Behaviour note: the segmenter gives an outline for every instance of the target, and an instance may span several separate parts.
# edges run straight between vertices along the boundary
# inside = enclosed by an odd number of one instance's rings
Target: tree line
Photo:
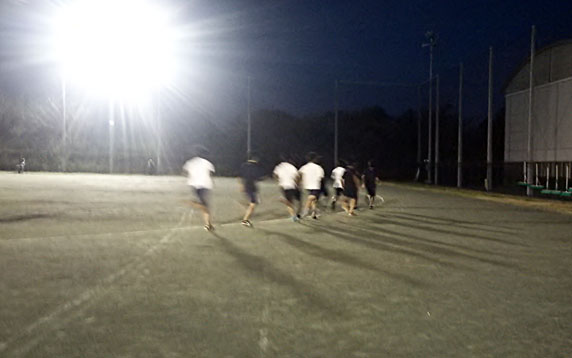
[[[114,126],[109,126],[110,111],[104,106],[87,106],[83,104],[69,104],[66,109],[65,142],[61,100],[11,99],[0,97],[0,169],[12,170],[20,157],[26,157],[29,170],[60,171],[65,158],[66,171],[109,172],[110,145],[113,149],[114,173],[144,173],[147,160],[161,153],[161,172],[166,173],[179,173],[181,166],[192,154],[192,147],[197,143],[207,147],[220,175],[235,176],[240,165],[246,159],[247,133],[246,116],[215,119],[201,113],[168,111],[160,118],[161,124],[152,116],[143,116],[134,109],[113,109]],[[339,158],[362,165],[373,159],[385,179],[409,180],[414,178],[417,169],[418,121],[421,112],[421,139],[422,159],[427,155],[427,125],[426,110],[411,109],[392,117],[382,107],[370,107],[356,110],[338,112],[339,143],[338,148]],[[306,152],[313,151],[319,154],[326,169],[334,168],[334,112],[308,116],[296,116],[282,111],[259,109],[251,114],[251,147],[262,159],[262,165],[269,170],[285,155],[293,157],[302,165]],[[486,153],[486,120],[482,118],[465,119],[464,130],[464,157],[466,177],[478,185],[484,176]],[[440,108],[440,171],[443,184],[453,185],[456,177],[457,149],[457,113],[453,107],[446,105]],[[494,122],[494,160],[499,163],[503,161],[504,141],[504,108],[496,116]]]

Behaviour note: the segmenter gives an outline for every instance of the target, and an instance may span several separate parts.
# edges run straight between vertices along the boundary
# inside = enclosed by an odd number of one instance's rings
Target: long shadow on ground
[[[468,233],[461,233],[454,231],[435,228],[427,225],[419,224],[417,219],[407,218],[402,219],[408,221],[407,225],[399,221],[391,220],[391,216],[383,215],[384,222],[401,226],[405,226],[425,231],[429,231],[442,234],[459,236],[462,235],[463,237],[475,239],[480,240],[484,240],[501,243],[508,245],[527,247],[527,245],[522,244],[497,238]]]
[[[448,218],[441,218],[433,216],[391,211],[383,211],[386,213],[394,217],[411,220],[412,218],[416,218],[426,224],[449,225],[461,228],[489,232],[496,234],[500,233],[510,235],[518,234],[519,230],[504,226],[498,225],[491,223],[479,223]],[[495,229],[490,229],[492,227]]]
[[[280,240],[293,247],[307,254],[324,259],[330,260],[363,269],[374,271],[388,276],[392,278],[406,282],[413,286],[420,287],[427,287],[426,283],[413,279],[405,275],[389,272],[381,269],[365,261],[337,250],[328,249],[296,238],[290,235],[265,229],[260,229],[258,230],[271,235],[277,236]]]
[[[400,236],[420,241],[426,239],[416,236],[402,233],[390,230],[384,228],[374,227],[370,225],[361,225],[360,228],[351,227],[339,228],[338,229],[347,233],[360,233],[368,235],[383,236],[383,240],[394,245],[405,246],[411,247],[417,250],[438,254],[450,257],[459,257],[508,268],[521,269],[515,265],[508,264],[502,261],[495,260],[476,256],[441,247],[421,242],[408,242],[394,238]],[[373,237],[372,240],[380,240],[380,238]],[[388,234],[393,236],[386,235]]]
[[[262,280],[268,279],[276,283],[287,287],[299,297],[300,297],[311,306],[340,316],[344,315],[343,311],[339,309],[339,305],[335,304],[324,297],[317,293],[315,288],[297,280],[292,276],[276,268],[265,258],[248,253],[236,245],[230,240],[215,232],[213,235],[218,238],[221,246],[227,253],[235,257],[240,264],[252,274],[259,275]]]
[[[358,244],[381,251],[390,252],[416,257],[420,259],[448,267],[473,271],[474,269],[458,263],[454,263],[442,260],[425,254],[386,244],[377,240],[366,239],[356,236],[357,232],[354,230],[348,231],[337,226],[332,230],[325,227],[318,223],[308,223],[304,222],[301,224],[316,231],[322,232],[334,238]],[[368,238],[372,233],[367,233]]]

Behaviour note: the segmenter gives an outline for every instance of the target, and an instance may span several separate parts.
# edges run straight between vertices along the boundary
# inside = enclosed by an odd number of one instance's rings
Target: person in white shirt
[[[283,196],[280,201],[286,205],[292,221],[297,222],[299,219],[299,215],[301,204],[301,197],[298,185],[300,175],[297,168],[293,165],[291,160],[287,160],[283,157],[283,161],[274,168],[273,177],[277,180],[279,185],[281,188]],[[298,203],[298,208],[295,210],[294,203],[296,200]]]
[[[325,174],[322,167],[315,163],[318,157],[317,153],[311,152],[307,154],[308,163],[300,168],[299,173],[301,174],[302,186],[307,192],[308,196],[305,207],[304,212],[306,214],[311,210],[312,214],[312,218],[317,219],[318,215],[316,205],[317,198],[318,198],[321,191],[321,182]]]
[[[341,160],[339,160],[336,168],[332,171],[331,176],[333,180],[333,187],[335,192],[332,198],[331,206],[332,210],[335,210],[337,200],[343,193],[343,181],[342,179],[345,172],[345,163]]]
[[[183,170],[187,172],[188,176],[187,184],[193,189],[198,199],[199,200],[191,200],[191,205],[201,210],[203,215],[204,225],[205,230],[209,231],[213,231],[214,227],[211,222],[209,204],[209,199],[210,193],[213,187],[213,182],[212,175],[215,171],[213,164],[204,158],[208,155],[208,150],[202,146],[196,146],[194,152],[195,152],[195,156],[184,164]]]

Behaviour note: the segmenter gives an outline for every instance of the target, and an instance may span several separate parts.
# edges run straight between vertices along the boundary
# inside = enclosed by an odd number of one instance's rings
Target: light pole
[[[248,76],[248,86],[247,90],[248,94],[247,103],[247,159],[250,159],[251,154],[252,150],[251,145],[251,78],[252,77]]]
[[[114,128],[115,124],[114,117],[114,106],[112,101],[109,101],[109,109],[108,107],[109,115],[108,125],[109,133],[109,174],[113,174],[114,158]]]
[[[439,99],[440,101],[439,95],[440,77],[438,74],[436,77],[436,93],[435,126],[435,161],[434,184],[438,186],[439,180],[439,175],[440,153],[440,147],[439,149],[440,142],[440,138],[439,134],[440,128],[440,104]]]
[[[459,72],[459,87],[458,110],[458,142],[457,165],[457,187],[460,188],[462,187],[462,174],[463,152],[463,123],[462,108],[463,100],[462,102],[463,78],[463,64],[461,61]]]
[[[493,103],[492,105],[493,97],[493,49],[491,46],[489,49],[489,70],[488,93],[488,108],[487,131],[487,175],[486,190],[491,191],[493,187],[493,142],[492,144],[493,136]]]
[[[335,83],[335,104],[334,125],[334,166],[337,166],[338,160],[338,119],[339,105],[338,94],[339,88],[338,80],[336,80]]]
[[[433,69],[433,49],[436,45],[437,41],[437,35],[432,31],[428,31],[425,35],[429,42],[422,45],[422,47],[429,47],[430,56],[429,71],[429,97],[428,120],[428,144],[427,167],[427,183],[431,184],[432,172],[432,91]]]
[[[62,99],[62,146],[61,155],[62,155],[61,159],[62,171],[66,173],[67,161],[67,152],[66,148],[67,144],[67,101],[66,95],[67,96],[66,80],[65,75],[61,77]]]
[[[532,183],[533,173],[533,134],[532,128],[533,124],[533,117],[534,85],[534,70],[535,48],[536,27],[532,26],[531,32],[530,53],[529,80],[529,89],[528,112],[528,116],[527,121],[528,125],[527,132],[527,184],[527,196],[533,196],[533,191],[531,187]]]

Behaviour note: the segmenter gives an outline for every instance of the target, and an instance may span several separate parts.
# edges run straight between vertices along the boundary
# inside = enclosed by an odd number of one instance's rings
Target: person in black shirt
[[[258,189],[256,183],[257,181],[261,180],[264,175],[262,169],[259,164],[259,158],[255,155],[251,154],[249,160],[241,165],[240,174],[243,192],[244,192],[249,200],[249,204],[241,223],[247,227],[252,227],[252,224],[249,219],[253,212],[255,207],[258,202]]]
[[[369,209],[373,209],[374,205],[374,201],[376,197],[376,187],[378,179],[377,175],[376,170],[373,165],[373,160],[368,161],[368,166],[364,173],[362,177],[364,186],[366,190],[369,203]]]
[[[360,186],[360,180],[358,176],[354,164],[350,164],[346,166],[346,170],[342,178],[343,190],[342,208],[351,216],[355,216],[356,215],[354,211],[358,195],[358,190]]]

